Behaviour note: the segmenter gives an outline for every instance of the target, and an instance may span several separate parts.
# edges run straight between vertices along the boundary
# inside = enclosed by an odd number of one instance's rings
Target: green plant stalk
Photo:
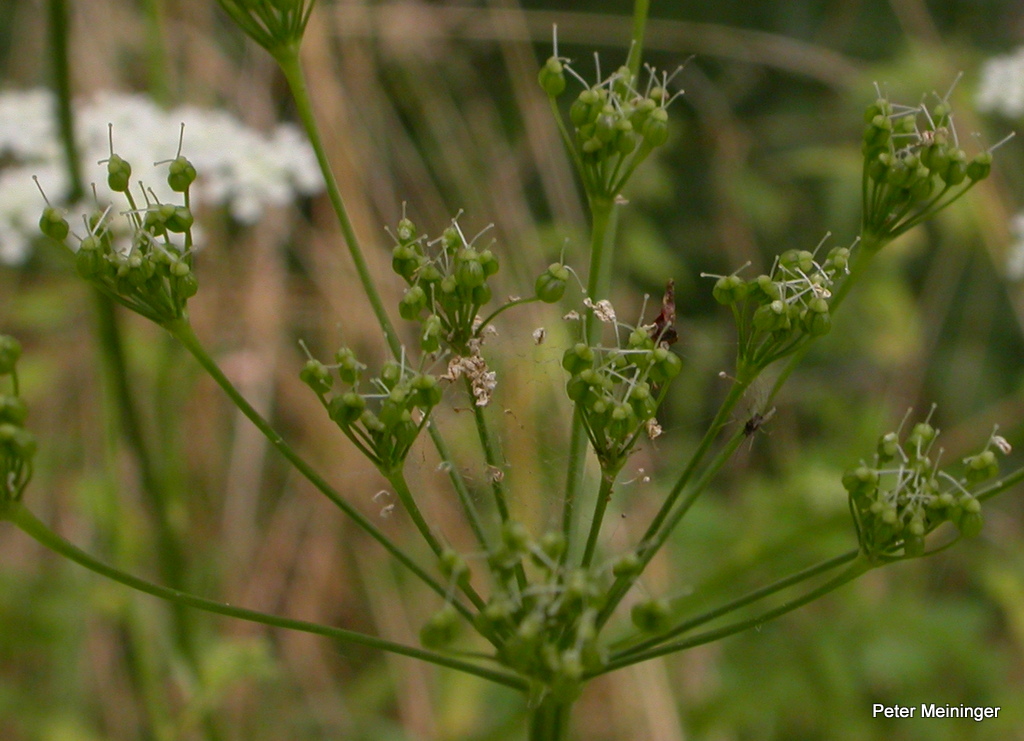
[[[276,627],[309,633],[407,656],[474,675],[517,690],[526,690],[526,682],[517,676],[483,667],[443,654],[344,629],[263,613],[210,600],[188,593],[159,585],[120,570],[100,561],[55,533],[18,502],[8,502],[0,506],[0,519],[7,519],[42,545],[92,571],[134,589],[171,602],[225,616]]]
[[[656,636],[614,652],[610,658],[614,661],[646,650],[702,625],[783,590],[850,562],[858,556],[860,550],[854,549],[848,552],[814,565],[749,593],[718,607],[690,618]]]
[[[983,502],[1008,489],[1024,480],[1024,466],[986,486],[979,490],[975,494],[975,498]]]
[[[273,446],[311,483],[359,526],[429,587],[443,597],[447,597],[447,590],[425,571],[360,512],[349,503],[314,470],[273,428],[249,403],[227,378],[199,341],[186,318],[166,324],[165,328],[185,347],[242,412],[264,435]],[[452,604],[466,618],[472,620],[472,615],[464,605],[456,601]]]
[[[471,405],[473,409],[475,423],[485,460],[488,466],[488,473],[498,513],[502,524],[507,523],[511,518],[508,506],[508,497],[504,479],[505,468],[503,458],[499,448],[494,439],[486,420],[484,408],[476,403],[472,391],[471,381],[467,378],[465,382]],[[515,568],[516,579],[520,589],[525,589],[527,585],[527,578],[523,567],[520,562]]]
[[[618,577],[609,590],[609,595],[597,618],[596,624],[599,628],[605,624],[629,589],[664,544],[698,498],[729,459],[745,438],[743,429],[738,429],[718,452],[697,480],[686,490],[686,494],[665,521],[663,527],[653,534],[650,540],[641,540],[637,550],[641,563],[641,570],[634,575]]]
[[[642,56],[645,32],[649,9],[649,0],[635,0],[634,4],[631,42],[627,64],[634,78],[638,75]]]
[[[432,532],[417,504],[401,469],[390,472],[385,472],[385,476],[395,490],[396,494],[409,514],[415,525],[435,555],[440,556],[444,547]],[[479,609],[483,609],[485,602],[467,581],[458,580],[459,586],[474,605]]]
[[[667,644],[645,651],[633,653],[611,660],[602,668],[585,675],[586,680],[630,665],[720,640],[724,638],[760,625],[801,607],[820,598],[859,577],[876,566],[870,562],[866,556],[860,553],[844,571],[820,586],[801,596],[752,618],[741,620],[722,627],[701,633],[679,642]]]
[[[312,106],[298,54],[298,46],[280,49],[273,55],[284,75],[291,91],[300,120],[313,148],[327,188],[328,195],[342,231],[344,239],[361,284],[394,358],[402,358],[402,349],[400,341],[383,303],[365,259],[326,152]],[[449,473],[457,491],[465,491],[465,485],[450,456],[446,456],[447,447],[444,443],[440,430],[431,425],[430,435],[441,458],[449,464]]]
[[[462,477],[458,474],[450,451],[445,440],[438,431],[434,422],[430,421],[427,425],[428,432],[442,460],[446,465],[450,479],[465,513],[470,526],[474,533],[483,551],[490,552],[489,542],[477,509]]]
[[[164,33],[164,0],[143,0],[143,7],[145,23],[145,43],[148,80],[147,88],[150,95],[161,104],[166,105],[170,103],[170,88],[167,71],[169,67],[167,59],[167,50]]]
[[[298,48],[289,48],[275,55],[293,97],[300,120],[313,148],[326,184],[328,195],[340,225],[345,242],[361,283],[391,351],[396,360],[402,356],[401,343],[388,315],[364,257],[326,152],[312,106],[298,54]]]
[[[676,515],[666,522],[681,495],[723,426],[727,423],[730,414],[754,379],[734,380],[714,419],[707,429],[702,439],[639,543],[637,550],[643,569],[650,562],[704,487],[696,486],[690,496],[679,508]],[[616,579],[609,591],[609,597],[598,618],[597,626],[604,625],[639,574],[631,576],[621,576]],[[705,480],[718,471],[738,445],[741,439],[742,430],[735,435],[731,445],[726,446],[729,455],[724,456],[720,453],[700,480]]]
[[[613,200],[590,198],[592,221],[590,263],[587,287],[587,295],[595,302],[605,295],[609,288],[614,254],[616,223]],[[562,526],[567,545],[564,558],[568,559],[573,546],[576,527],[575,510],[582,486],[588,442],[581,413],[574,407],[573,423],[571,430],[562,518]],[[585,318],[585,340],[589,345],[596,341],[600,326],[590,311]]]
[[[543,699],[531,710],[531,714],[528,741],[565,741],[569,736],[570,716],[573,702],[560,700],[549,695]]]
[[[69,179],[68,201],[73,203],[84,197],[85,191],[76,139],[74,130],[68,48],[69,26],[66,0],[48,0],[51,58],[53,65],[53,81],[57,102],[57,115],[60,138],[64,152],[65,166]]]
[[[607,470],[603,469],[595,506],[595,510],[581,563],[582,568],[587,568],[591,565],[596,549],[597,543],[606,510],[611,498],[615,481],[621,467],[613,470]]]

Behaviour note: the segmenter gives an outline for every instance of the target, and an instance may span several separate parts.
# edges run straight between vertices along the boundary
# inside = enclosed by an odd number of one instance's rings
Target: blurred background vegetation
[[[731,317],[712,302],[702,271],[725,273],[751,260],[757,270],[786,248],[813,248],[829,230],[834,244],[849,244],[858,229],[862,110],[875,96],[872,82],[910,103],[966,74],[953,94],[962,140],[972,131],[993,143],[1022,122],[971,113],[982,62],[1024,44],[1024,9],[1017,0],[763,0],[653,2],[648,31],[649,62],[671,70],[695,55],[676,80],[687,92],[674,106],[672,142],[634,178],[622,216],[616,306],[621,316],[638,317],[645,293],[657,300],[669,275],[676,279],[684,369],[663,412],[666,435],[637,454],[613,505],[620,514],[607,539],[620,547],[646,526],[664,488],[713,415],[733,359]],[[992,177],[938,219],[888,247],[777,401],[778,412],[697,507],[643,582],[651,594],[688,595],[683,607],[697,610],[856,545],[839,477],[912,407],[924,414],[934,401],[947,462],[977,449],[997,422],[1016,448],[1024,450],[1024,287],[1005,271],[1012,214],[1024,207],[1024,141],[1001,149]],[[535,75],[557,21],[562,52],[587,71],[597,48],[607,69],[624,58],[631,3],[617,1],[322,2],[311,20],[303,51],[340,182],[386,295],[398,301],[383,224],[397,222],[404,202],[420,228],[437,234],[460,209],[469,234],[493,222],[505,292],[520,295],[565,245],[567,261],[583,267],[587,215]],[[826,599],[752,632],[600,679],[587,688],[575,716],[578,739],[1024,739],[1024,500],[1015,491],[988,505],[983,535],[931,558],[877,571]],[[457,674],[321,639],[196,615],[187,618],[199,662],[184,662],[167,607],[55,559],[12,528],[0,525],[0,737],[11,740],[174,739],[507,739],[523,734],[521,698]],[[437,600],[409,586],[382,553],[285,466],[185,355],[139,317],[123,316],[131,383],[172,483],[165,512],[186,554],[180,578],[193,591],[255,608],[360,629],[411,642]],[[244,390],[347,496],[377,517],[381,484],[298,381],[298,337],[326,357],[342,342],[377,360],[383,347],[324,199],[292,208],[272,208],[257,226],[242,226],[216,210],[200,215],[208,240],[199,260],[200,294],[189,304],[196,329]],[[0,323],[25,344],[24,387],[40,449],[28,506],[74,542],[131,571],[158,577],[152,521],[130,445],[125,444],[94,337],[92,297],[42,244],[24,265],[0,267]],[[292,116],[281,80],[267,55],[242,41],[210,0],[81,0],[72,4],[75,95],[85,98],[102,90],[149,91],[165,103],[223,107],[259,130]],[[499,397],[516,511],[538,531],[552,520],[568,419],[557,358],[569,334],[555,309],[527,307],[500,320]],[[0,92],[48,84],[45,2],[0,2]],[[453,544],[471,547],[433,453],[422,445],[410,460],[430,514]],[[872,703],[1001,705],[999,720],[887,721],[870,718]],[[442,419],[471,480],[486,476],[457,410]],[[413,536],[398,512],[382,522],[395,537]],[[530,332],[545,325],[549,341],[535,348]]]

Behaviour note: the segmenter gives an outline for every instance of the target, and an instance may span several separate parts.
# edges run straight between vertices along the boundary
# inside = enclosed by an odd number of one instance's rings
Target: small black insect
[[[773,407],[763,414],[758,412],[754,412],[749,420],[745,423],[743,433],[745,437],[749,437],[755,433],[767,422],[774,416],[777,408]]]

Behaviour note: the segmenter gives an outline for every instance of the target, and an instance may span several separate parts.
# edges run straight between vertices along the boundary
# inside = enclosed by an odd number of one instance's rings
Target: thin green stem
[[[674,517],[665,524],[684,490],[721,430],[728,420],[731,412],[754,379],[750,377],[742,380],[734,380],[714,419],[708,427],[703,437],[640,541],[637,551],[643,569],[649,563],[694,501],[701,488],[695,486],[687,501],[682,503]],[[598,618],[598,626],[603,625],[640,574],[618,576],[609,591],[609,597]],[[728,459],[720,454],[709,470],[716,472]],[[729,451],[729,456],[738,444],[738,439],[736,443]],[[733,438],[739,438],[741,430]],[[701,479],[707,478],[707,471]]]
[[[168,57],[164,31],[164,0],[143,0],[145,27],[146,68],[148,75],[147,91],[159,103],[166,106],[171,102],[170,86],[168,78]]]
[[[261,431],[271,444],[311,483],[359,526],[429,587],[443,597],[447,597],[447,590],[424,570],[389,538],[348,502],[309,465],[273,428],[249,403],[227,378],[199,341],[187,320],[177,320],[164,326],[178,339],[249,420]],[[466,607],[457,601],[453,605],[468,619],[472,619],[472,615]]]
[[[975,497],[980,501],[984,501],[993,497],[1014,486],[1024,480],[1024,466],[1002,478],[984,487],[975,493]]]
[[[502,523],[507,522],[510,518],[507,491],[504,481],[505,466],[499,447],[494,439],[486,420],[484,407],[475,403],[470,380],[466,378],[466,385],[472,405],[476,427],[484,457],[489,469],[488,473],[497,509]]]
[[[599,670],[584,675],[587,679],[631,665],[712,642],[763,624],[820,598],[864,574],[875,566],[865,557],[859,553],[857,558],[840,574],[804,595],[794,599],[754,617],[732,623],[723,627],[698,634],[682,641],[659,646],[646,651],[633,653],[611,660]]]
[[[433,421],[427,424],[427,429],[444,464],[447,468],[450,479],[462,506],[468,521],[482,549],[486,552],[490,551],[489,543],[478,511],[470,493],[462,477],[459,473],[446,442]]]
[[[476,331],[477,336],[479,336],[484,327],[488,326],[492,320],[505,311],[513,307],[536,302],[540,300],[537,296],[529,296],[531,297],[521,298],[509,301],[496,309],[481,321]]]
[[[743,429],[738,429],[719,451],[696,481],[685,490],[685,494],[665,521],[661,529],[654,534],[650,540],[642,540],[636,551],[641,561],[641,570],[630,576],[619,577],[613,584],[609,592],[609,596],[597,619],[598,627],[603,626],[642,571],[647,566],[713,479],[733,454],[745,438]]]
[[[296,48],[276,56],[294,99],[297,112],[315,153],[326,184],[328,195],[340,225],[345,242],[361,283],[391,351],[395,358],[401,357],[401,344],[388,315],[364,257],[326,152],[315,116]]]
[[[603,471],[595,505],[595,510],[581,563],[582,568],[588,568],[592,562],[596,549],[598,539],[606,510],[611,498],[614,485],[618,470],[612,471]]]
[[[453,657],[349,630],[264,613],[218,602],[156,584],[122,571],[95,558],[55,533],[19,503],[10,502],[0,507],[0,519],[7,519],[42,545],[92,571],[134,589],[177,604],[221,615],[280,628],[310,633],[407,656],[474,675],[515,689],[524,690],[527,682],[513,675],[479,666]]]
[[[627,64],[634,78],[638,75],[642,57],[645,31],[649,9],[649,0],[635,0],[633,12],[632,41]]]
[[[383,472],[419,531],[435,555],[440,556],[444,547],[433,533],[418,506],[401,469],[389,472]],[[478,609],[482,609],[486,603],[469,584],[459,580],[459,584],[465,594]]]
[[[606,296],[609,289],[614,254],[616,221],[613,200],[590,198],[592,224],[590,260],[587,288],[587,295],[595,301]],[[563,506],[562,525],[567,544],[565,558],[568,559],[574,541],[576,505],[581,492],[587,448],[587,438],[582,417],[578,410],[574,409]],[[593,312],[589,312],[585,319],[585,341],[589,344],[595,343],[601,324],[593,317]]]
[[[616,660],[646,650],[677,636],[764,598],[852,561],[857,557],[859,550],[855,549],[812,566],[758,589],[718,607],[687,619],[659,635],[622,649],[612,654],[611,659]]]

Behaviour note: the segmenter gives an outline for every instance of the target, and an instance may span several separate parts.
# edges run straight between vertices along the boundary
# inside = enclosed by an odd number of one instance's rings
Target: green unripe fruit
[[[643,137],[649,146],[654,147],[661,146],[667,141],[668,135],[668,116],[667,111],[663,108],[656,108],[649,115],[643,126],[641,133]]]
[[[669,627],[670,609],[669,603],[663,599],[650,599],[638,603],[631,609],[631,618],[633,623],[639,630],[650,633],[661,632]]]
[[[416,249],[414,245],[403,244],[399,244],[392,250],[392,268],[395,273],[404,278],[407,282],[411,281],[416,271],[420,266],[420,261],[421,255]]]
[[[552,56],[547,60],[538,73],[538,82],[547,95],[552,98],[560,96],[564,91],[566,87],[566,81],[562,63],[556,57]]]
[[[197,177],[197,173],[195,168],[188,159],[182,156],[179,156],[173,160],[169,164],[167,181],[172,190],[176,192],[186,192]]]
[[[463,241],[459,230],[454,227],[448,227],[443,231],[441,241],[443,249],[447,252],[455,252],[463,246]]]
[[[128,190],[132,170],[129,163],[116,154],[112,154],[107,162],[108,180],[108,185],[112,191],[119,192],[124,192]]]
[[[388,389],[393,389],[402,377],[402,370],[400,365],[392,360],[384,363],[381,370],[380,377]]]
[[[648,377],[652,383],[658,384],[662,384],[674,378],[681,372],[682,362],[679,356],[664,347],[658,347],[652,353],[652,363],[648,373]]]
[[[398,223],[396,227],[396,233],[399,240],[402,244],[407,244],[414,240],[417,234],[417,230],[414,224],[410,219],[403,217]]]
[[[344,347],[338,350],[335,354],[335,361],[339,377],[343,383],[350,385],[354,385],[358,382],[361,369],[361,365],[358,361],[354,352],[350,348]]]
[[[973,158],[966,168],[966,174],[969,179],[973,181],[978,181],[987,178],[991,171],[993,158],[990,152],[986,151],[980,153]]]
[[[582,371],[590,368],[594,365],[595,355],[593,349],[584,343],[580,342],[567,350],[563,356],[562,363],[563,368],[571,374],[576,375]]]
[[[414,405],[424,410],[429,410],[438,404],[442,397],[442,390],[437,380],[434,376],[421,374],[414,377],[410,385],[412,392],[412,400]]]
[[[874,492],[878,484],[879,478],[879,473],[875,470],[865,466],[861,466],[845,473],[842,478],[842,486],[852,495],[856,495]]]
[[[758,307],[753,316],[753,324],[759,331],[768,332],[787,331],[791,326],[787,304],[779,298],[769,303]]]
[[[966,154],[960,149],[952,149],[949,154],[949,162],[946,167],[938,171],[939,176],[946,184],[951,186],[960,184],[966,176],[967,169]]]
[[[305,364],[299,375],[300,379],[318,394],[323,394],[329,392],[333,384],[333,379],[327,367],[322,363],[314,359],[308,359]]]
[[[886,462],[891,460],[896,456],[899,449],[899,441],[896,432],[888,432],[879,441],[877,451],[881,462]]]
[[[502,541],[510,551],[517,553],[523,553],[527,551],[530,539],[529,532],[523,523],[513,520],[509,520],[502,526]]]
[[[402,318],[412,321],[416,319],[427,304],[427,297],[423,288],[418,285],[412,285],[405,293],[399,304],[399,313]]]
[[[936,436],[936,431],[930,424],[922,422],[915,424],[907,439],[908,446],[915,447],[923,451]]]
[[[542,301],[546,303],[554,303],[560,300],[564,294],[569,277],[569,272],[565,265],[558,263],[552,263],[535,281],[535,294]]]
[[[866,108],[864,116],[865,123],[870,123],[878,116],[888,117],[892,112],[892,107],[890,102],[884,98],[878,98]]]
[[[471,296],[472,303],[477,306],[482,306],[490,302],[492,295],[492,290],[488,284],[483,284],[472,289]]]
[[[76,270],[81,277],[89,279],[97,275],[107,269],[109,265],[103,253],[103,242],[97,237],[90,235],[82,240],[75,259],[76,263]]]
[[[359,420],[365,409],[366,403],[362,396],[354,392],[350,391],[332,399],[328,407],[329,416],[335,423],[344,428],[349,426]]]
[[[746,297],[748,290],[746,282],[736,275],[730,275],[719,278],[716,282],[712,292],[715,300],[719,303],[725,305],[736,303]]]
[[[175,208],[172,216],[168,217],[165,223],[168,230],[177,233],[184,233],[191,229],[194,222],[194,218],[189,208],[181,206]]]
[[[196,294],[198,290],[198,281],[194,273],[190,271],[184,275],[174,278],[174,293],[180,299],[186,299],[190,298]]]
[[[439,349],[441,336],[443,328],[440,318],[436,315],[429,315],[423,323],[423,333],[421,336],[421,347],[424,352],[429,353],[435,352]]]
[[[566,547],[566,540],[565,536],[562,532],[552,530],[544,533],[541,537],[538,544],[540,548],[548,558],[557,563],[565,553]]]
[[[420,630],[420,641],[425,648],[441,648],[450,644],[458,634],[458,613],[451,604],[446,604],[442,609],[432,615]]]
[[[18,340],[8,335],[0,335],[0,376],[10,374],[15,368],[16,364],[22,353],[22,346]]]
[[[57,241],[63,242],[69,234],[69,224],[59,210],[49,207],[44,209],[39,221],[39,227],[43,234]]]
[[[0,394],[0,422],[8,422],[19,426],[23,425],[27,417],[28,410],[24,400],[19,397],[7,394]]]
[[[440,554],[438,558],[440,571],[448,579],[462,583],[468,583],[470,573],[470,569],[465,559],[456,551],[450,548],[445,548]]]
[[[634,576],[640,573],[643,567],[642,561],[638,555],[634,552],[629,552],[618,557],[613,564],[612,569],[613,575],[617,578]]]
[[[461,287],[472,289],[484,284],[486,276],[478,254],[473,250],[468,248],[461,251],[456,260],[455,276],[456,280]]]
[[[497,273],[499,269],[499,263],[496,257],[491,250],[485,249],[480,252],[478,258],[481,265],[484,271],[485,277],[489,277]]]
[[[977,455],[968,457],[963,460],[966,467],[965,476],[969,484],[974,484],[979,483],[994,477],[998,475],[999,469],[998,463],[994,452],[990,450],[986,450]]]

